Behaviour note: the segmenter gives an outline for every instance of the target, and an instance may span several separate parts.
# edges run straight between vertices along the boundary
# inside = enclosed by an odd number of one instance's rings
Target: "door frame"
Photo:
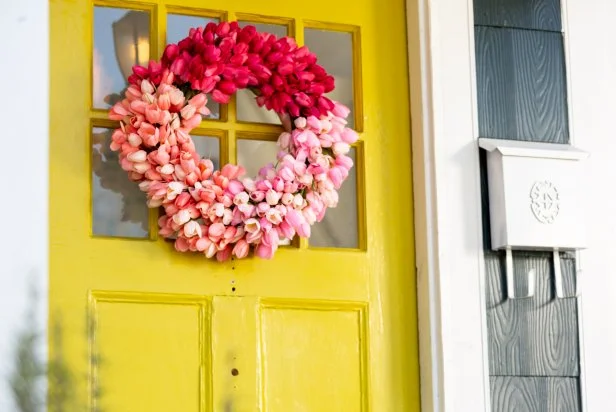
[[[482,215],[477,137],[475,54],[472,0],[407,0],[407,15],[414,185],[415,231],[422,411],[427,412],[462,411],[490,411],[490,395],[485,296],[485,275],[482,232]]]

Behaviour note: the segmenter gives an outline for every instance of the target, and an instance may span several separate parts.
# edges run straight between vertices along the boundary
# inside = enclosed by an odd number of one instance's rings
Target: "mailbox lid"
[[[567,144],[549,143],[509,140],[483,138],[479,138],[479,146],[489,152],[497,151],[504,156],[512,156],[538,158],[545,158],[575,160],[581,160],[588,157],[589,153]]]

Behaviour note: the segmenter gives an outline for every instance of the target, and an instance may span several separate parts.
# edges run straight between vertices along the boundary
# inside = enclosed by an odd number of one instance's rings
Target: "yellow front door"
[[[419,383],[413,245],[410,130],[406,52],[405,2],[372,0],[314,0],[309,2],[234,0],[165,0],[115,1],[51,0],[51,141],[50,396],[50,411],[242,412],[247,411],[384,411],[419,411]],[[174,251],[173,244],[157,237],[156,212],[146,209],[144,197],[117,164],[117,154],[109,150],[110,132],[117,125],[107,119],[107,110],[125,86],[124,79],[133,64],[160,57],[166,43],[179,41],[192,27],[219,20],[236,20],[279,35],[290,35],[316,53],[321,64],[336,78],[335,98],[352,108],[352,124],[361,134],[352,152],[356,165],[343,188],[338,208],[328,211],[325,221],[315,226],[309,242],[301,241],[280,248],[272,260],[252,258],[221,263]],[[209,104],[212,113],[193,134],[199,152],[212,158],[216,166],[229,161],[243,164],[251,174],[275,157],[275,140],[281,129],[275,116],[259,108],[248,93],[241,92],[227,105]]]

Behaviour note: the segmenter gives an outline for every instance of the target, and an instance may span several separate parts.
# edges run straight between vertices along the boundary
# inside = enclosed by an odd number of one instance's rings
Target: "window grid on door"
[[[356,161],[350,178],[344,184],[348,186],[354,180],[351,203],[341,201],[338,206],[340,216],[346,216],[347,212],[356,216],[351,241],[332,243],[316,241],[311,248],[365,250],[367,242],[365,231],[364,153],[363,144],[363,106],[362,93],[360,32],[359,27],[315,21],[306,21],[296,18],[265,16],[238,12],[208,10],[145,3],[96,1],[93,10],[93,59],[90,118],[91,128],[91,149],[94,144],[94,128],[100,132],[101,128],[115,128],[116,124],[107,118],[108,109],[112,102],[103,107],[100,97],[95,91],[97,76],[95,64],[101,58],[95,48],[97,39],[97,18],[106,12],[130,12],[139,17],[142,32],[146,14],[149,26],[147,46],[139,43],[138,51],[149,50],[149,59],[162,55],[169,35],[176,34],[167,32],[168,22],[170,30],[178,30],[184,18],[191,26],[186,27],[185,35],[199,18],[205,24],[210,21],[227,21],[236,20],[242,24],[253,24],[259,27],[287,33],[301,45],[320,39],[340,39],[353,49],[344,51],[350,56],[347,66],[351,74],[350,85],[345,92],[349,95],[344,102],[352,109],[350,124],[360,135],[360,140],[354,145],[352,154]],[[279,121],[271,121],[271,115],[260,122],[243,113],[238,116],[238,100],[247,97],[234,95],[228,105],[218,105],[210,99],[210,108],[218,111],[218,117],[204,119],[200,126],[192,131],[191,135],[197,138],[201,136],[218,140],[218,146],[210,142],[208,148],[219,147],[218,164],[237,163],[239,150],[249,146],[246,142],[254,141],[268,142],[275,142],[280,132]],[[146,239],[154,240],[158,238],[157,229],[158,210],[149,210],[149,235]],[[293,247],[308,248],[308,241],[302,238],[299,242],[293,242]],[[326,221],[313,225],[313,231],[322,231]],[[121,233],[113,234],[108,231],[104,236],[123,237]],[[319,60],[323,65],[329,72],[328,62]],[[92,236],[101,236],[96,230],[92,230]],[[256,102],[250,101],[254,108],[258,108]],[[92,224],[96,218],[93,211]],[[110,163],[104,167],[115,167]]]

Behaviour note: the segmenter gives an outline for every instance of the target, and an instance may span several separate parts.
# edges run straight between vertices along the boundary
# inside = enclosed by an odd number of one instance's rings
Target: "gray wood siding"
[[[474,0],[475,20],[475,25],[520,28],[551,31],[561,31],[561,13],[559,0]]]
[[[552,254],[543,252],[514,252],[514,271],[516,278],[516,296],[527,295],[527,272],[533,268],[536,278],[535,296],[529,299],[507,300],[504,254],[490,250],[489,210],[485,153],[480,152],[484,245],[485,251],[487,320],[492,412],[581,412],[579,380],[580,368],[579,364],[577,300],[573,298],[556,299]],[[474,0],[478,125],[479,137],[558,143],[569,142],[566,90],[566,76],[561,17],[560,0]],[[574,255],[560,254],[565,295],[575,295],[576,268]]]
[[[490,377],[491,391],[491,404],[493,412],[576,412],[581,410],[578,379],[574,378],[528,377]]]
[[[477,94],[480,137],[563,143],[569,141],[567,111],[565,65],[562,33],[487,27],[475,27],[475,34],[477,81]]]
[[[522,252],[514,253],[514,271],[516,278],[516,295],[521,296],[526,295],[528,270],[534,269],[536,274],[536,292],[534,298],[515,300],[508,300],[504,269],[504,255],[489,251],[486,255],[487,314],[490,366],[490,375],[541,376],[560,376],[575,377],[579,375],[579,362],[577,308],[576,299],[555,299],[553,268],[551,254]],[[575,293],[575,260],[562,254],[561,263],[565,295],[572,297]]]

